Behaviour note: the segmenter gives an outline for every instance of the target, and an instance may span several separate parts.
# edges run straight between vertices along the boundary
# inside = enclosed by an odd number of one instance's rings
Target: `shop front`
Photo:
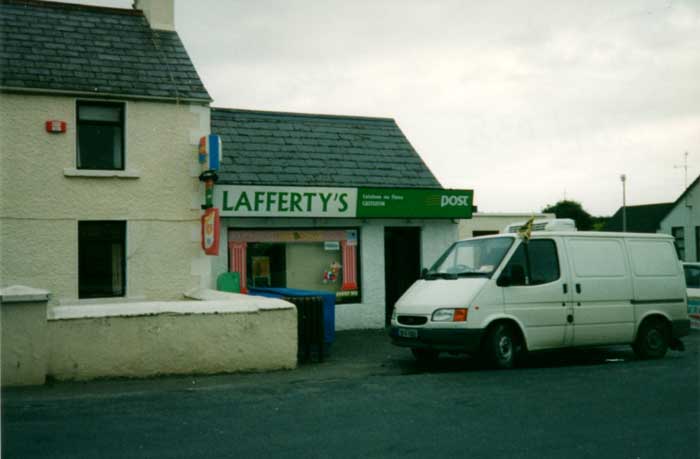
[[[471,217],[473,193],[469,190],[390,188],[308,187],[283,187],[252,185],[217,185],[214,192],[214,206],[220,210],[220,255],[216,263],[216,275],[227,271],[239,274],[241,293],[260,288],[288,288],[332,292],[336,299],[335,329],[381,328],[388,322],[396,299],[419,277],[422,268],[429,266],[458,236],[458,219]]]

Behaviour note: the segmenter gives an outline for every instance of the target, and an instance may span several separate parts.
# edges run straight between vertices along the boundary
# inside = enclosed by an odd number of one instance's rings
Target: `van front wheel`
[[[491,366],[501,369],[509,369],[515,366],[519,345],[517,341],[517,336],[510,325],[505,323],[501,323],[494,326],[489,332],[485,339],[482,351],[486,360]]]
[[[651,320],[643,323],[638,332],[637,338],[632,346],[637,356],[643,359],[656,359],[664,357],[667,351],[669,343],[668,338],[668,330],[664,323],[660,320]]]

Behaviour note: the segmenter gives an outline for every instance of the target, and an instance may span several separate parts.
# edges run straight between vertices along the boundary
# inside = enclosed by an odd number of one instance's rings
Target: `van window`
[[[685,272],[686,286],[689,288],[700,288],[700,266],[691,266],[687,265],[683,267]]]
[[[560,278],[560,268],[555,241],[547,239],[536,239],[520,245],[515,252],[504,269],[502,276],[506,276],[510,277],[511,281],[510,285],[517,286],[531,286],[545,284],[555,281]]]

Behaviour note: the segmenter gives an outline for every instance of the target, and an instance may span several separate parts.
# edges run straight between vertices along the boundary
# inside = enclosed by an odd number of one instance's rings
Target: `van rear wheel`
[[[520,348],[517,335],[513,330],[512,326],[506,323],[499,323],[490,329],[485,339],[482,351],[487,363],[495,368],[504,369],[509,369],[515,367],[516,362]]]
[[[660,320],[650,320],[643,323],[638,332],[637,337],[633,345],[633,348],[637,356],[643,359],[658,359],[664,357],[669,346],[668,331],[666,324]]]

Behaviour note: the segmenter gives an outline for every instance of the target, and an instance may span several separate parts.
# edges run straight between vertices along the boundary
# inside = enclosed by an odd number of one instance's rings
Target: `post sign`
[[[271,186],[217,185],[214,194],[214,206],[220,209],[221,217],[295,217],[328,218],[459,218],[466,219],[471,218],[473,203],[473,190],[390,188],[345,188],[323,187],[277,187]]]
[[[473,190],[417,189],[358,188],[358,200],[357,217],[366,218],[471,218],[473,199]]]

